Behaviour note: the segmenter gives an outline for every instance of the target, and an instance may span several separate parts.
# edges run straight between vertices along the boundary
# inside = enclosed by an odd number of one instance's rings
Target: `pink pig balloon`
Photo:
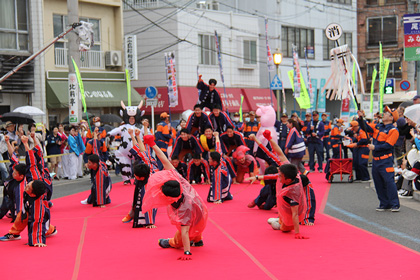
[[[257,133],[256,137],[260,140],[263,145],[265,146],[268,144],[268,140],[264,138],[263,133],[266,129],[271,131],[271,135],[273,139],[277,139],[277,133],[275,127],[274,127],[276,119],[276,113],[273,107],[271,106],[258,106],[258,108],[256,112],[256,115],[261,116],[260,122],[261,126]],[[254,145],[254,153],[258,149],[258,145]]]

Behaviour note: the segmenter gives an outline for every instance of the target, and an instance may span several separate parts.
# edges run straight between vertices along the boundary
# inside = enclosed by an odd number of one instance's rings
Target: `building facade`
[[[395,94],[384,94],[384,103],[393,106],[397,106],[402,102],[411,99],[416,94],[415,89],[415,62],[404,62],[404,31],[403,18],[404,14],[415,13],[416,8],[413,1],[401,0],[363,0],[358,2],[358,10],[359,10],[357,23],[359,41],[358,42],[358,60],[363,74],[366,90],[370,93],[372,82],[372,75],[375,68],[379,73],[379,42],[382,43],[384,57],[390,59],[390,63],[387,78],[395,79]],[[410,91],[402,91],[400,88],[400,82],[407,79],[411,85]],[[374,93],[379,93],[379,81],[377,76],[374,88]],[[375,102],[378,97],[375,95]],[[368,97],[363,98],[368,100]]]
[[[112,113],[117,114],[121,108],[119,101],[123,100],[127,105],[127,90],[124,63],[124,43],[122,9],[122,2],[118,0],[95,1],[91,0],[79,0],[79,20],[92,23],[94,32],[93,37],[94,41],[93,45],[89,51],[79,52],[80,58],[79,68],[84,85],[88,112],[96,116],[106,113]],[[45,87],[46,105],[49,115],[50,126],[63,121],[69,114],[68,65],[69,61],[69,39],[65,36],[47,50],[43,56],[45,65]],[[43,32],[46,43],[69,28],[67,1],[63,0],[43,0]],[[132,95],[133,105],[141,100],[140,95]]]

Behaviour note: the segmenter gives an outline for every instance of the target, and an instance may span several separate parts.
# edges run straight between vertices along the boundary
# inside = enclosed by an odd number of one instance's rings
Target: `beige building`
[[[124,38],[121,0],[79,0],[79,20],[92,23],[94,32],[94,43],[92,49],[86,52],[80,52],[80,62],[79,67],[84,84],[88,112],[98,116],[105,113],[119,113],[121,99],[127,104],[127,91],[124,66]],[[44,53],[45,81],[45,105],[48,111],[50,126],[62,121],[69,115],[68,68],[69,59],[68,48],[68,41],[65,36],[56,43]],[[43,0],[43,25],[44,43],[48,42],[68,28],[67,9],[67,0]],[[140,95],[132,94],[133,105],[140,101]]]

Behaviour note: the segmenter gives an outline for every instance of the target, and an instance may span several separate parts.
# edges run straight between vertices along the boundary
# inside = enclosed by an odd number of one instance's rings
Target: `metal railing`
[[[165,6],[165,4],[163,3],[158,3],[161,1],[157,0],[127,0],[122,3],[124,3],[123,8],[125,10],[131,10],[131,6],[136,9],[155,8]]]
[[[104,52],[102,51],[91,50],[86,52],[80,52],[80,68],[100,69],[104,69]],[[55,66],[60,67],[68,67],[69,60],[68,49],[66,48],[59,48],[55,47]]]

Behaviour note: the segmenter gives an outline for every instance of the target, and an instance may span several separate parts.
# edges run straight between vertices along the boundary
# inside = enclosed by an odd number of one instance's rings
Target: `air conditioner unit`
[[[122,66],[122,58],[121,51],[117,51],[113,50],[114,51],[107,51],[105,54],[105,66],[108,67]]]

